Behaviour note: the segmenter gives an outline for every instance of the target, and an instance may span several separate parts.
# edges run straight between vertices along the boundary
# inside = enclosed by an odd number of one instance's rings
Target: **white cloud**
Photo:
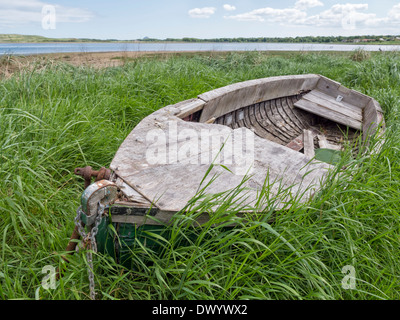
[[[371,19],[371,20],[367,22],[367,25],[375,27],[378,26],[384,26],[393,27],[397,29],[399,27],[400,21],[400,4],[397,4],[392,7],[385,18],[379,18]]]
[[[0,0],[0,25],[12,25],[32,23],[41,23],[43,18],[42,11],[43,7],[49,5],[54,6],[56,14],[56,22],[84,22],[93,18],[94,14],[86,9],[68,7],[55,4],[51,4],[37,0]]]
[[[236,10],[236,7],[228,4],[224,4],[223,6],[224,10],[228,11],[232,11]]]
[[[305,11],[309,8],[320,6],[324,6],[322,2],[318,0],[298,0],[295,4],[294,8],[278,9],[273,8],[269,7],[257,9],[246,13],[230,16],[226,16],[223,18],[236,20],[241,21],[266,21],[278,23],[287,23],[292,24],[297,22],[295,21],[303,21],[307,18],[307,14]]]
[[[253,10],[249,12],[233,15],[224,16],[225,19],[230,19],[240,21],[257,21],[262,22],[277,23],[281,25],[294,26],[335,27],[347,29],[351,29],[371,27],[397,27],[400,23],[400,4],[394,5],[385,17],[379,17],[374,13],[368,12],[370,6],[365,3],[351,4],[353,3],[340,4],[336,4],[326,10],[314,15],[308,15],[307,9],[314,7],[323,6],[323,3],[318,0],[298,0],[294,7],[283,9],[277,9],[268,7]]]
[[[305,10],[309,8],[312,8],[325,5],[320,1],[318,0],[298,0],[295,4],[295,8],[301,10]]]
[[[303,21],[300,22],[307,25],[323,26],[332,27],[349,27],[354,28],[367,25],[372,23],[377,20],[376,14],[372,13],[367,13],[361,12],[368,10],[368,4],[338,4],[334,5],[329,9],[322,12],[320,14],[308,17]]]
[[[216,9],[215,7],[205,7],[203,8],[196,8],[189,10],[188,14],[189,12],[190,17],[195,18],[208,18],[215,13]]]
[[[388,15],[388,19],[392,22],[396,22],[396,23],[400,22],[400,4],[396,4],[389,12]]]
[[[276,9],[268,7],[266,8],[262,8],[254,10],[250,12],[236,15],[232,16],[225,16],[226,19],[231,19],[241,21],[265,21],[282,23],[287,22],[292,23],[299,19],[305,19],[307,15],[305,12],[294,8],[282,9]]]

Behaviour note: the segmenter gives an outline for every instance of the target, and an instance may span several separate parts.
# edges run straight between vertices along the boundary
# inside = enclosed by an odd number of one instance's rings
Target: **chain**
[[[97,247],[96,238],[95,238],[98,232],[98,228],[101,222],[103,212],[105,207],[99,201],[97,215],[95,221],[94,227],[92,228],[90,232],[86,233],[81,223],[80,218],[82,213],[83,213],[81,205],[77,210],[77,214],[74,220],[77,227],[78,231],[82,238],[84,244],[87,244],[86,256],[88,264],[88,273],[90,292],[90,296],[91,300],[95,300],[95,287],[93,267],[93,257],[92,253],[97,251]]]

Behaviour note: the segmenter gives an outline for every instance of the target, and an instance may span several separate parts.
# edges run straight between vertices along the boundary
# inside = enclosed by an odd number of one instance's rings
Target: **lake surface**
[[[0,55],[8,54],[23,55],[54,53],[83,52],[107,52],[124,51],[141,52],[164,51],[174,52],[183,51],[353,51],[359,48],[362,48],[367,51],[400,51],[400,45],[361,45],[339,44],[328,44],[274,43],[0,43]]]

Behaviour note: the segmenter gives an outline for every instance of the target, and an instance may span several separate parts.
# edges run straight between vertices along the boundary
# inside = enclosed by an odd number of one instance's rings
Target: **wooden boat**
[[[244,188],[245,204],[250,207],[256,202],[260,191],[264,186],[266,177],[275,182],[269,189],[270,197],[279,197],[280,190],[290,190],[277,204],[277,210],[286,205],[287,198],[296,197],[301,202],[309,201],[310,197],[321,188],[333,163],[318,161],[319,150],[339,152],[345,144],[356,144],[357,139],[367,144],[371,136],[384,131],[383,112],[377,101],[370,97],[344,87],[339,83],[320,75],[307,75],[284,76],[253,80],[234,84],[204,93],[195,98],[162,108],[142,120],[127,137],[120,147],[110,165],[111,173],[108,180],[97,181],[88,188],[82,198],[83,210],[82,221],[86,223],[96,210],[99,200],[109,207],[109,216],[116,230],[124,230],[125,236],[143,226],[168,224],[175,213],[183,209],[196,194],[200,185],[206,185],[213,177],[218,176],[205,190],[210,194],[217,194],[229,190],[242,183]],[[227,163],[219,162],[209,170],[212,162],[224,151],[228,137],[233,137],[229,146],[235,148],[238,144],[241,161]],[[221,150],[221,144],[207,144],[207,137],[211,139],[216,137],[225,139]],[[98,238],[99,248],[106,248],[105,237],[100,231]],[[209,218],[205,212],[198,220],[200,224]],[[115,247],[118,242],[111,241],[111,247],[118,251]],[[248,173],[248,178],[244,183],[242,178]],[[224,160],[232,160],[228,153]]]

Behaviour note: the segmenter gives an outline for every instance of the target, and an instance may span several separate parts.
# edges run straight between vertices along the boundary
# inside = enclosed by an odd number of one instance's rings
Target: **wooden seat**
[[[304,96],[297,102],[293,105],[296,107],[311,113],[336,122],[358,130],[362,130],[362,109],[346,102],[346,101],[331,96],[318,90],[313,90]]]

